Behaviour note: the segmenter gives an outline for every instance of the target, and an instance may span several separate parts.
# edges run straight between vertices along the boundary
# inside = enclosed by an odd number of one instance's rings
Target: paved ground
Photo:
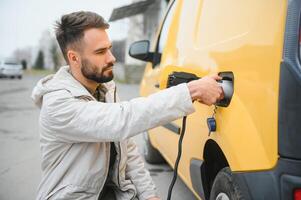
[[[34,106],[30,98],[31,91],[34,85],[41,76],[35,76],[27,75],[21,80],[0,79],[0,200],[29,200],[35,198],[36,189],[39,183],[41,175],[40,166],[39,138],[38,131],[38,123],[37,125],[39,111]],[[172,171],[170,167],[166,165],[152,165],[146,164],[158,188],[159,193],[162,199],[166,199],[167,192],[172,176]],[[174,189],[173,200],[194,200],[195,198],[186,186],[178,179]],[[128,100],[138,95],[138,85],[126,85],[118,84],[118,89],[121,100]],[[142,149],[143,145],[142,136],[136,136],[137,145]]]

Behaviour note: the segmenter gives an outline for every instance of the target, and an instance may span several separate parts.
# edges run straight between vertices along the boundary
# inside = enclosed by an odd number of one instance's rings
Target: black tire
[[[160,153],[157,149],[153,147],[149,139],[148,133],[146,131],[144,134],[144,139],[145,143],[144,148],[144,157],[146,161],[150,164],[161,164],[166,162]]]
[[[18,76],[18,79],[22,79],[22,76]]]
[[[246,200],[244,199],[243,194],[237,182],[234,181],[233,175],[229,167],[226,167],[221,170],[220,170],[215,179],[211,190],[210,196],[210,200]]]

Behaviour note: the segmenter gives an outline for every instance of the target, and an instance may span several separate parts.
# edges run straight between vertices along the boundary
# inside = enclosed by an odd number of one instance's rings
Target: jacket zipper
[[[121,159],[121,147],[120,142],[118,142],[119,152],[119,156],[120,154],[117,166],[117,177],[118,187],[121,188],[120,183],[120,176],[119,171]],[[117,99],[116,100],[116,95],[117,89],[115,85],[114,92],[114,103],[116,103]]]
[[[99,198],[100,195],[102,191],[108,177],[109,172],[109,168],[108,166],[106,170],[105,178],[102,184],[101,189],[99,192],[97,196]],[[93,96],[93,99],[89,99],[92,101],[97,101]],[[111,146],[109,146],[109,159],[110,157],[110,150]],[[108,159],[107,164],[109,166],[109,162],[110,162]]]
[[[119,141],[118,147],[119,145],[119,149],[120,157],[118,161],[118,167],[117,165],[118,169],[117,174],[117,179],[119,188],[121,188],[120,183],[120,176],[119,172],[120,168],[119,170],[120,166],[121,158],[121,146]]]
[[[119,158],[117,166],[117,180],[119,189],[121,190],[120,181],[120,172],[119,174],[120,168],[119,170],[120,166],[121,158],[122,156],[121,151],[121,147],[120,142],[118,142],[119,152],[120,157]],[[114,92],[114,103],[116,103],[116,99],[117,97],[116,98],[117,89],[115,85]],[[135,196],[134,197],[129,200],[134,200]]]
[[[114,92],[114,103],[116,103],[116,95],[117,89],[115,85]]]

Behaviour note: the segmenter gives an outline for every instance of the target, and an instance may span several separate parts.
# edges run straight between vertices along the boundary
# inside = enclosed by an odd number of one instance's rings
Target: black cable
[[[168,193],[167,200],[170,200],[171,198],[173,188],[177,178],[177,175],[178,167],[182,152],[182,142],[184,137],[186,126],[186,120],[187,116],[184,116],[182,122],[182,128],[178,144],[178,153],[177,158],[175,164],[174,171],[174,175],[171,183],[169,187]]]

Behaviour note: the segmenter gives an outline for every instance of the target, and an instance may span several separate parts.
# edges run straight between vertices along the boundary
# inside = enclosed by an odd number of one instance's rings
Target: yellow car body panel
[[[154,86],[159,84],[161,89],[166,88],[167,76],[171,71],[183,71],[197,74],[199,77],[224,71],[231,71],[234,75],[234,94],[230,104],[227,108],[218,107],[216,115],[217,131],[208,136],[207,118],[213,116],[214,106],[208,107],[197,102],[193,103],[197,111],[188,117],[186,132],[183,143],[183,151],[178,174],[193,192],[190,176],[189,166],[192,158],[203,159],[204,146],[208,140],[213,140],[219,145],[226,157],[232,171],[240,172],[265,170],[273,168],[276,164],[278,157],[277,138],[279,82],[279,74],[283,48],[287,2],[282,0],[212,0],[208,1],[200,0],[176,0],[175,7],[166,43],[159,66],[154,67],[148,62],[141,85],[141,95],[145,96],[160,90]],[[172,167],[176,160],[179,135],[172,133],[164,127],[159,127],[149,131],[150,140],[153,146],[157,148]],[[173,123],[181,128],[181,118]]]

